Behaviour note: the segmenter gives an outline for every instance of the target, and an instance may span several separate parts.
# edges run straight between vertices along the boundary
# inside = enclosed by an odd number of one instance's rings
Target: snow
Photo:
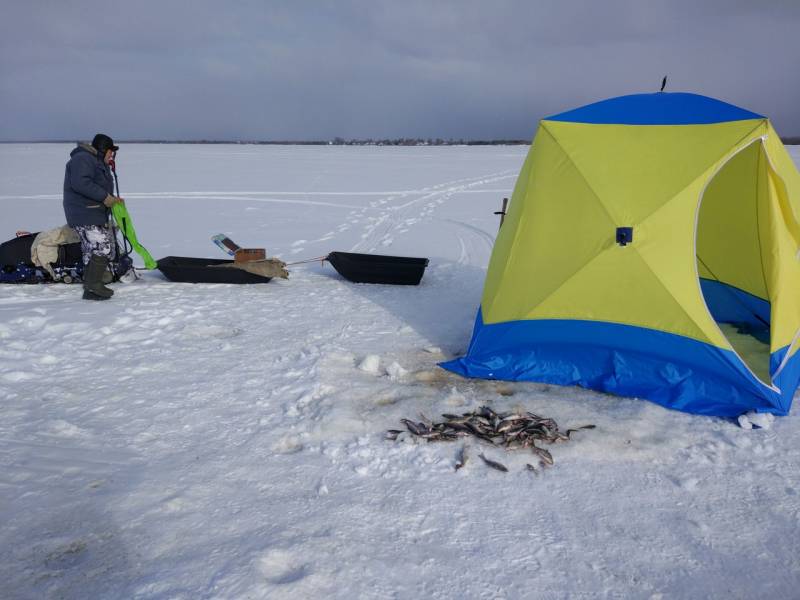
[[[754,411],[750,411],[739,416],[737,420],[741,427],[748,430],[753,428],[753,426],[764,429],[770,429],[775,419],[774,415],[767,413],[758,413]]]
[[[290,279],[249,286],[174,284],[152,271],[136,282],[116,285],[110,302],[84,303],[76,286],[0,286],[0,580],[7,598],[357,598],[794,597],[800,578],[800,424],[796,406],[790,415],[746,431],[734,421],[683,414],[639,400],[541,384],[464,380],[435,366],[465,351],[471,332],[503,197],[509,197],[526,147],[369,148],[337,147],[125,145],[119,155],[120,184],[141,240],[156,258],[168,255],[223,257],[209,238],[219,232],[290,262],[340,249],[431,258],[420,287],[351,285],[320,262],[290,268]],[[531,457],[467,442],[467,465],[454,469],[462,443],[418,444],[408,435],[393,443],[383,436],[403,418],[471,410],[485,404],[502,411],[520,407],[555,419],[563,429],[593,423],[597,429],[577,432],[568,443],[550,446],[556,464],[535,474],[524,467]],[[0,237],[61,225],[60,188],[69,145],[0,145]],[[508,474],[489,469],[478,454],[508,466]]]

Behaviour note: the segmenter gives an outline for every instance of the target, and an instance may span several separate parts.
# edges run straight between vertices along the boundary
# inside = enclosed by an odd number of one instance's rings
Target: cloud
[[[73,139],[104,129],[121,138],[327,139],[333,137],[383,137],[530,138],[540,117],[600,99],[627,93],[656,91],[664,74],[670,77],[668,90],[692,91],[714,96],[770,116],[781,133],[800,134],[800,115],[796,110],[800,87],[793,75],[798,71],[800,4],[786,1],[641,2],[628,0],[602,2],[453,1],[361,2],[188,2],[143,0],[136,2],[59,2],[17,3],[5,9],[0,37],[0,139]]]

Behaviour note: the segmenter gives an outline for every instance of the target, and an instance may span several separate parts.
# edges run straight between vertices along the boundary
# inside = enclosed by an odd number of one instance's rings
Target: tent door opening
[[[772,216],[768,180],[771,170],[760,138],[737,152],[720,168],[707,185],[701,197],[696,234],[696,259],[701,289],[709,312],[736,353],[755,376],[767,385],[771,385],[770,360],[771,314],[769,275],[773,258],[770,228]]]

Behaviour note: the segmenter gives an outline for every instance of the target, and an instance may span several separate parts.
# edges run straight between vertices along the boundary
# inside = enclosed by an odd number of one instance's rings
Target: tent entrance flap
[[[716,173],[708,183],[700,199],[696,236],[696,258],[701,290],[709,312],[741,360],[765,385],[771,385],[770,359],[771,310],[769,281],[773,257],[770,199],[768,181],[768,165],[761,140],[757,140],[732,156]]]

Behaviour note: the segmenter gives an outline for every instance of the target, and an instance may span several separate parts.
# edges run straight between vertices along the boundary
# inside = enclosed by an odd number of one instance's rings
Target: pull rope
[[[325,255],[323,256],[317,257],[299,261],[287,263],[285,263],[285,266],[290,266],[309,263],[316,262],[320,262],[324,263],[328,258],[329,255]]]

